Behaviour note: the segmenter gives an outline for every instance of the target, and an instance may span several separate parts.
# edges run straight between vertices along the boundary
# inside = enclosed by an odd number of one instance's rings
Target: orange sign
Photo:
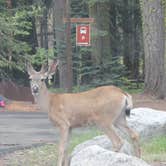
[[[86,25],[77,25],[76,28],[76,45],[81,46],[90,46],[90,25],[88,24]]]

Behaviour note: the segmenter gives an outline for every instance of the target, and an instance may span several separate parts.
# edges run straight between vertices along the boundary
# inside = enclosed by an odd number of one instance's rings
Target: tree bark
[[[139,16],[140,14],[138,6],[136,5],[138,2],[138,0],[131,0],[133,1],[128,0],[124,0],[124,7],[121,14],[122,14],[122,20],[123,38],[123,53],[124,53],[123,57],[124,63],[127,69],[130,73],[130,77],[133,79],[138,79],[139,75],[139,65],[140,55],[142,50],[141,49],[140,42],[141,44],[141,33],[139,30],[139,29],[141,26],[139,19]],[[132,7],[132,8],[130,7],[131,5]]]
[[[43,30],[43,18],[41,18],[40,23],[40,47],[43,48],[44,46],[44,39],[42,38],[44,37],[43,33],[44,35]]]
[[[165,79],[165,60],[164,53],[165,49],[164,24],[164,15],[162,5],[162,0],[152,0],[146,1],[148,0],[141,0],[142,17],[143,21],[143,27],[144,41],[145,61],[145,91],[148,92],[155,94],[156,96],[160,98],[164,98],[166,96]]]
[[[60,88],[62,88],[69,92],[72,88],[73,79],[72,62],[72,55],[71,50],[71,44],[69,43],[70,45],[69,47],[67,47],[67,42],[70,42],[68,37],[68,40],[67,41],[66,34],[70,27],[70,25],[65,26],[63,19],[65,12],[65,0],[55,0],[54,5],[55,13],[56,17],[55,22],[56,26],[55,27],[56,45],[57,51],[57,55],[60,60],[59,69]],[[70,34],[68,34],[69,36],[70,38]]]
[[[98,22],[99,16],[98,18],[97,13],[101,13],[98,10],[99,6],[98,3],[96,3],[92,6],[90,6],[89,11],[90,17],[95,18],[95,22],[90,25],[92,25],[91,28],[93,33],[92,36],[93,34],[92,39],[92,51],[93,49],[92,54],[92,58],[93,64],[100,64],[101,60],[101,52],[100,45],[101,47],[100,42],[100,37],[98,35],[98,30],[100,30],[99,20]]]
[[[92,57],[94,58],[94,62],[99,63],[104,59],[104,56],[110,56],[111,52],[110,43],[110,11],[111,7],[110,6],[110,2],[96,2],[94,5],[89,8],[90,17],[91,17],[95,18],[95,22],[92,25],[92,37],[93,35],[92,46],[93,50]]]
[[[12,50],[10,49],[9,48],[7,53],[8,55],[8,59],[10,63],[12,60]],[[8,9],[12,9],[12,0],[6,0],[6,4]],[[13,36],[13,34],[10,35]],[[11,12],[10,13],[11,15]]]
[[[11,9],[12,7],[12,0],[6,0],[6,4],[8,9]]]
[[[111,53],[112,57],[116,57],[120,55],[119,54],[121,47],[117,47],[117,46],[120,41],[119,37],[120,35],[117,22],[118,18],[117,20],[118,13],[119,15],[116,3],[112,3],[110,2],[111,9],[110,10],[110,35],[111,33],[110,37],[110,41]]]
[[[48,49],[48,9],[47,7],[44,11],[43,18],[43,25],[44,39],[44,48],[47,49]]]
[[[65,16],[67,19],[66,28],[65,26],[66,38],[66,48],[65,53],[67,61],[67,91],[70,92],[72,91],[73,81],[73,76],[72,61],[72,48],[71,37],[72,39],[71,34],[71,29],[70,14],[71,9],[70,4],[70,0],[66,0],[65,9]]]
[[[105,68],[104,70],[103,64],[107,63],[107,62],[112,60],[111,49],[110,44],[111,46],[110,29],[110,8],[111,10],[110,2],[96,2],[95,4],[89,7],[89,13],[90,17],[95,18],[95,22],[91,24],[93,25],[91,26],[92,30],[92,50],[93,50],[91,54],[92,60],[92,62],[94,66],[99,65],[101,67],[99,75],[100,79],[103,79],[105,73],[104,72]],[[93,78],[93,79],[97,79],[95,78],[98,77],[98,75],[94,75]]]

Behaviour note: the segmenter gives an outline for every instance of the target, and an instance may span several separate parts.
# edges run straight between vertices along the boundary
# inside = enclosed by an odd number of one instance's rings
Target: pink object
[[[5,107],[5,102],[4,101],[0,101],[0,107]]]

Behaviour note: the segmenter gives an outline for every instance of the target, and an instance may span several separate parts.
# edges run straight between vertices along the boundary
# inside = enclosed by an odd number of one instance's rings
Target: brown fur
[[[39,93],[34,95],[35,100],[40,107],[41,111],[47,111],[50,119],[56,127],[57,125],[60,130],[61,137],[60,142],[58,160],[57,166],[68,166],[69,162],[67,154],[67,148],[71,129],[80,126],[91,123],[94,123],[101,128],[102,128],[105,133],[111,139],[113,146],[113,150],[119,151],[123,144],[123,140],[119,136],[114,129],[115,126],[127,133],[133,141],[135,148],[135,152],[136,156],[139,156],[138,139],[138,135],[127,126],[125,111],[127,109],[132,109],[132,99],[130,95],[124,92],[120,89],[114,86],[105,86],[96,88],[85,92],[77,93],[70,93],[58,94],[50,93],[47,89],[45,83],[41,81],[40,77],[44,77],[47,73],[48,78],[48,75],[53,73],[53,71],[43,71],[43,69],[39,72],[34,71],[31,65],[28,70],[30,77],[32,80],[31,87],[33,93],[33,86],[38,85],[39,89]]]
[[[97,123],[102,123],[103,119],[103,116],[107,117],[108,121],[110,124],[110,120],[114,120],[115,117],[121,113],[122,106],[117,105],[114,103],[118,103],[121,102],[121,105],[124,104],[125,96],[123,93],[121,93],[120,89],[112,86],[104,86],[106,87],[101,87],[88,91],[80,93],[70,94],[51,94],[50,103],[51,108],[49,108],[49,114],[52,120],[57,121],[60,117],[61,121],[62,122],[57,123],[58,126],[62,126],[66,125],[61,123],[66,123],[71,127],[77,127],[89,122],[95,123],[97,120],[98,122]]]

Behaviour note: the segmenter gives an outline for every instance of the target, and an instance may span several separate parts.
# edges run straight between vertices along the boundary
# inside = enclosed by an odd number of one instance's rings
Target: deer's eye
[[[41,79],[42,82],[45,81],[45,77],[42,76]]]
[[[43,83],[45,79],[43,78],[41,80]]]

